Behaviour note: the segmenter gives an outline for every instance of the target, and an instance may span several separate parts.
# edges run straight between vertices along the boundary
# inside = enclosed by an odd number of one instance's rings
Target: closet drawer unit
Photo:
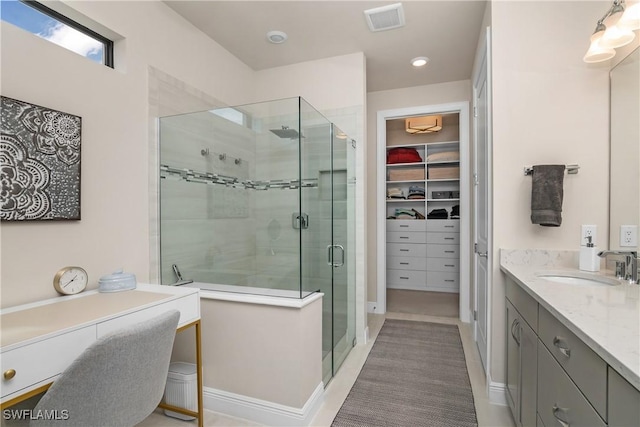
[[[459,259],[455,258],[427,258],[426,261],[426,268],[428,271],[443,272],[459,272]]]
[[[427,257],[427,244],[418,244],[396,243],[387,243],[387,257]]]
[[[426,232],[426,243],[433,244],[459,244],[460,238],[460,234],[452,232]]]
[[[394,243],[426,243],[426,232],[387,232],[387,242]]]
[[[459,228],[460,220],[428,220],[426,226],[426,231],[447,232],[459,232]]]
[[[426,256],[429,258],[459,258],[459,245],[453,245],[431,244],[426,244]]]
[[[428,271],[427,275],[428,279],[427,282],[428,286],[455,288],[459,287],[459,273],[455,272],[451,273],[446,272]]]
[[[419,270],[423,271],[427,270],[427,259],[424,257],[387,257],[387,269],[404,270]]]
[[[393,284],[400,285],[414,286],[419,286],[426,287],[426,279],[427,275],[426,271],[397,270],[387,270],[387,282]]]
[[[538,341],[538,371],[537,412],[545,426],[552,426],[567,425],[574,426],[602,426],[606,425],[584,396],[544,346]]]
[[[397,232],[414,231],[423,232],[427,230],[426,220],[387,220],[387,226],[386,230],[389,232]]]
[[[538,334],[540,339],[588,400],[598,412],[602,418],[606,419],[607,364],[581,340],[546,310],[540,307],[539,314]]]

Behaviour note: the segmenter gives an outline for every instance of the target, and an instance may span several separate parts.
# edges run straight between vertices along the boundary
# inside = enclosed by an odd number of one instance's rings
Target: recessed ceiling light
[[[267,38],[271,43],[278,44],[282,43],[286,41],[288,37],[286,33],[281,31],[269,31],[267,34]]]
[[[429,60],[429,58],[425,57],[416,57],[411,60],[411,65],[413,65],[415,67],[421,67],[425,65],[426,65]]]

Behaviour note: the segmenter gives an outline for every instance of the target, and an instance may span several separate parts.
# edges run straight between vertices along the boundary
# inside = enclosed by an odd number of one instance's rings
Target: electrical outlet
[[[638,227],[635,225],[622,225],[620,228],[620,247],[638,247]]]
[[[595,225],[582,225],[581,230],[581,240],[580,245],[582,246],[586,246],[588,242],[587,236],[591,236],[591,241],[594,245],[595,246],[597,242],[596,243],[597,233],[597,226]]]

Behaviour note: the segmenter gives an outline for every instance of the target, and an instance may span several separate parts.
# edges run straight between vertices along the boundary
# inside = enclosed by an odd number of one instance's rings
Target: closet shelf
[[[386,181],[387,184],[391,184],[406,183],[422,183],[426,180],[399,180],[397,181]]]
[[[421,162],[413,162],[411,163],[400,163],[388,164],[385,166],[390,167],[403,167],[421,165],[419,166],[423,166],[427,163]]]
[[[425,200],[428,202],[445,202],[458,201],[461,199],[457,198],[453,198],[439,199],[434,199],[430,198]]]
[[[404,203],[419,202],[424,203],[426,199],[399,199],[387,198],[387,202],[392,203]]]

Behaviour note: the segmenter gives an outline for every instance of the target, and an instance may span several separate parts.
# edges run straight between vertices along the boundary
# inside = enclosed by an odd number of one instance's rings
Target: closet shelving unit
[[[416,210],[426,217],[434,209],[445,209],[448,215],[448,219],[387,219],[387,288],[459,293],[459,276],[460,232],[459,219],[451,219],[452,208],[460,203],[460,198],[449,195],[443,198],[433,198],[433,192],[448,193],[460,191],[460,177],[430,178],[434,169],[442,167],[460,167],[460,159],[428,161],[429,156],[433,154],[459,152],[459,141],[433,142],[426,142],[407,144],[395,144],[388,140],[387,152],[394,148],[414,148],[421,156],[423,162],[386,164],[386,190],[393,187],[400,188],[406,197],[410,186],[415,185],[425,188],[425,199],[393,199],[387,197],[386,204],[387,217],[394,216],[396,208]],[[393,170],[420,170],[425,174],[423,179],[396,180],[391,179]]]

